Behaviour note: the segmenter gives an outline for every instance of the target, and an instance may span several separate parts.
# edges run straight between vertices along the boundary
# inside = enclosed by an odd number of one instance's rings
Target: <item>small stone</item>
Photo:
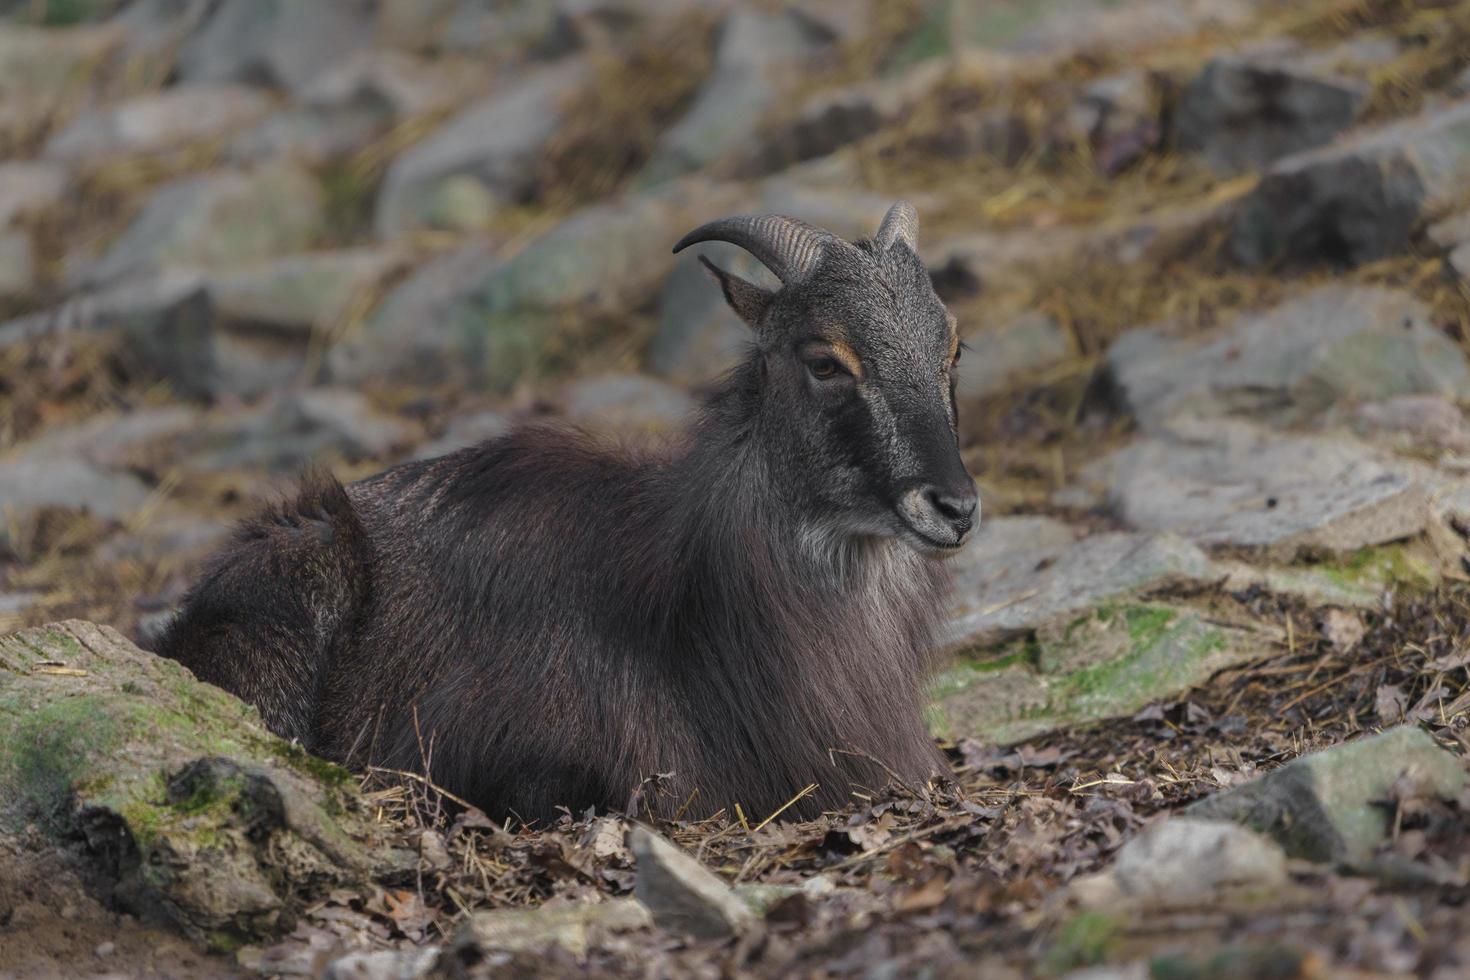
[[[422,863],[430,871],[442,871],[448,869],[452,864],[452,860],[446,846],[443,836],[434,830],[425,830],[420,833],[419,840],[419,852]]]
[[[703,938],[718,938],[742,932],[754,924],[755,916],[750,907],[726,883],[684,851],[647,828],[636,825],[629,834],[629,844],[637,863],[635,897],[649,912],[657,925],[669,932]]]
[[[94,951],[94,955],[100,958],[110,957],[116,950],[116,944],[110,941],[106,941],[98,945]]]
[[[641,902],[631,899],[620,899],[595,903],[568,904],[527,909],[501,909],[471,914],[456,932],[449,946],[450,955],[460,959],[470,956],[482,957],[493,952],[536,953],[556,945],[579,959],[585,958],[592,941],[598,934],[630,932],[647,928],[653,923],[649,911]]]
[[[1368,862],[1389,833],[1392,808],[1386,805],[1406,784],[1421,793],[1446,800],[1457,800],[1467,787],[1467,772],[1459,757],[1439,747],[1428,734],[1414,726],[1403,726],[1307,755],[1261,777],[1193,804],[1184,811],[1191,817],[1238,822],[1275,838],[1291,857],[1356,866]]]
[[[1341,609],[1328,609],[1322,615],[1320,628],[1323,636],[1336,651],[1341,653],[1350,651],[1361,641],[1367,630],[1359,616],[1350,611]]]
[[[1120,906],[1173,912],[1183,907],[1228,905],[1232,897],[1261,897],[1277,893],[1287,885],[1286,856],[1276,842],[1231,822],[1175,816],[1156,823],[1123,845],[1110,867],[1100,874],[1079,880],[1072,886],[1074,894],[1086,906],[1115,910]]]
[[[443,975],[440,971],[441,948],[430,945],[423,948],[350,953],[331,960],[319,974],[321,980],[414,980]]]

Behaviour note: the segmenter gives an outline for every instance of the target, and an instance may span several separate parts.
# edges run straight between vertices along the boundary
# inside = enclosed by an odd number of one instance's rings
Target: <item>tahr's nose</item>
[[[972,529],[978,506],[978,496],[973,484],[967,483],[963,486],[949,488],[931,485],[924,489],[923,495],[936,514],[943,518],[953,529],[957,538],[961,538]]]

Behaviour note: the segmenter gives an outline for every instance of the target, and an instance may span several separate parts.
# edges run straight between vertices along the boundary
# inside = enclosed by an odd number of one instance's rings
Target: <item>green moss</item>
[[[298,744],[277,740],[270,747],[272,754],[293,769],[326,787],[337,788],[349,785],[355,778],[350,771],[336,764],[323,759],[308,752]]]
[[[1056,976],[1072,970],[1104,962],[1116,944],[1121,929],[1118,920],[1099,912],[1082,912],[1058,928],[1051,944],[1041,959],[1040,966],[1042,974]]]
[[[1406,544],[1390,544],[1363,549],[1334,562],[1326,562],[1314,567],[1330,581],[1344,588],[1382,587],[1392,585],[1418,591],[1428,590],[1438,584],[1439,577],[1430,563],[1412,553]]]

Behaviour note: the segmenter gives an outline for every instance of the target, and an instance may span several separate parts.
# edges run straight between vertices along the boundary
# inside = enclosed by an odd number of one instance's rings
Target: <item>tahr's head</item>
[[[853,244],[797,220],[775,215],[733,217],[708,223],[681,239],[673,251],[704,241],[727,241],[748,250],[782,282],[774,292],[725,271],[701,256],[733,310],[755,331],[764,428],[780,457],[774,463],[814,506],[824,526],[839,535],[899,537],[924,554],[945,555],[961,547],[979,521],[976,487],[959,454],[954,388],[959,350],[955,321],[934,292],[927,270],[916,254],[917,217],[912,206],[900,201],[889,210],[873,240]]]

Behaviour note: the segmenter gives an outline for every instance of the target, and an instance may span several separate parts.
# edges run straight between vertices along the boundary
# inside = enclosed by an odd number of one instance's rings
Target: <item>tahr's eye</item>
[[[818,357],[806,360],[806,366],[813,377],[819,380],[830,380],[839,374],[842,370],[835,359],[827,357]]]

